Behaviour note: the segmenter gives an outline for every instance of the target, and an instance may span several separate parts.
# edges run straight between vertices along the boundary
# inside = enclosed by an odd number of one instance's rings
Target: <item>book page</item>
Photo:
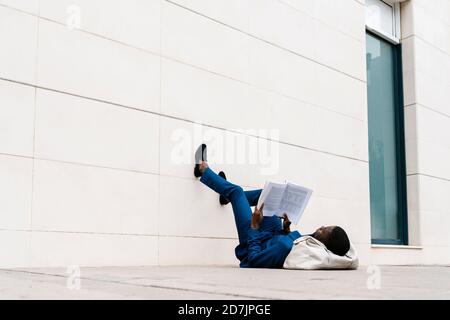
[[[278,213],[281,201],[283,197],[284,191],[286,189],[286,185],[277,183],[270,182],[266,182],[263,192],[262,192],[258,201],[258,208],[260,208],[261,204],[264,203],[264,207],[263,212],[264,216],[272,216]]]
[[[301,216],[312,194],[312,190],[300,186],[293,183],[287,183],[286,187],[281,200],[279,209],[281,213],[286,212],[290,221],[296,225],[299,221]]]
[[[266,181],[263,189],[258,200],[257,207],[258,208],[260,208],[262,204],[267,196],[269,189],[269,181]]]

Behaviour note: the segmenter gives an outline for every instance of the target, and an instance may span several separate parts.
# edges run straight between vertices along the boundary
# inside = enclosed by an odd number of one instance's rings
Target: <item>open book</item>
[[[263,202],[264,204],[263,212],[264,216],[271,216],[276,215],[282,217],[285,212],[290,220],[294,225],[298,223],[312,194],[312,190],[289,182],[285,183],[280,183],[266,182],[266,183],[258,201],[257,207],[260,208]]]

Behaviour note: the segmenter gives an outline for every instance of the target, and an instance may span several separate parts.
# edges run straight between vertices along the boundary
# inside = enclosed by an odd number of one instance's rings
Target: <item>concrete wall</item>
[[[449,43],[429,32],[428,25],[441,10],[422,9],[426,1],[418,1],[408,10],[418,22],[404,38],[417,49],[409,61],[416,86],[405,80],[407,88],[415,88],[415,95],[407,95],[406,118],[417,120],[417,131],[408,129],[408,188],[421,194],[410,198],[410,211],[420,219],[417,228],[424,249],[371,249],[368,171],[364,3],[356,0],[219,0],[211,1],[189,0],[95,0],[0,0],[0,40],[3,48],[0,52],[0,204],[0,267],[86,265],[217,264],[238,264],[233,252],[237,242],[231,207],[220,207],[216,195],[192,177],[192,164],[174,162],[174,149],[179,145],[178,136],[183,134],[192,150],[202,139],[215,145],[215,153],[211,154],[211,168],[226,171],[230,180],[249,188],[261,188],[265,180],[292,180],[314,189],[314,194],[301,222],[300,231],[306,233],[323,224],[338,224],[344,227],[359,250],[362,263],[438,263],[444,261],[438,249],[449,245],[449,235],[433,233],[434,223],[448,217],[450,204],[443,195],[450,188],[447,160],[442,154],[448,140],[435,138],[436,132],[447,132],[448,74],[440,67],[440,99],[431,94],[427,80],[431,75],[428,59],[418,58],[431,52],[448,63]],[[244,140],[246,147],[256,143],[273,147],[269,165],[276,169],[269,175],[261,175],[264,164],[259,161],[221,161],[220,151],[229,150],[218,138],[225,136]],[[280,144],[269,143],[264,131],[245,131],[260,128],[278,130]],[[411,145],[417,145],[424,149],[417,166],[412,166]],[[74,14],[80,8],[80,29],[70,29]],[[429,187],[438,193],[418,191]]]
[[[404,50],[405,113],[406,129],[407,176],[409,202],[410,236],[411,244],[423,246],[420,260],[424,263],[450,263],[450,198],[450,131],[450,1],[442,0],[433,1],[415,0],[404,3],[402,7],[403,15],[402,33]]]

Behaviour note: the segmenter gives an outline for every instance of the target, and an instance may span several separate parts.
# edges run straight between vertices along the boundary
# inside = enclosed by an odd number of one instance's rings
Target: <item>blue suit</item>
[[[239,244],[235,249],[235,255],[240,261],[240,267],[282,268],[283,264],[293,245],[293,241],[301,236],[298,231],[287,233],[283,231],[282,223],[279,217],[275,216],[263,218],[260,228],[257,230],[250,228],[252,212],[251,207],[256,205],[262,190],[243,191],[242,187],[231,183],[216,174],[208,167],[202,174],[200,181],[213,190],[229,199],[232,205],[236,225],[239,239]]]

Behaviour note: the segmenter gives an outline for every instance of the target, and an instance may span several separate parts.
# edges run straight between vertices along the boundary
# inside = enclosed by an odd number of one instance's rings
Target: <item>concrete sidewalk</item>
[[[27,269],[0,269],[0,299],[348,299],[450,299],[450,267],[436,266],[380,266],[380,289],[368,289],[368,285],[377,287],[376,275],[363,266],[355,271],[312,271],[257,269],[241,269],[235,266],[156,266],[154,267],[119,267],[81,268],[81,281],[79,290],[67,288],[75,284],[63,268]]]

